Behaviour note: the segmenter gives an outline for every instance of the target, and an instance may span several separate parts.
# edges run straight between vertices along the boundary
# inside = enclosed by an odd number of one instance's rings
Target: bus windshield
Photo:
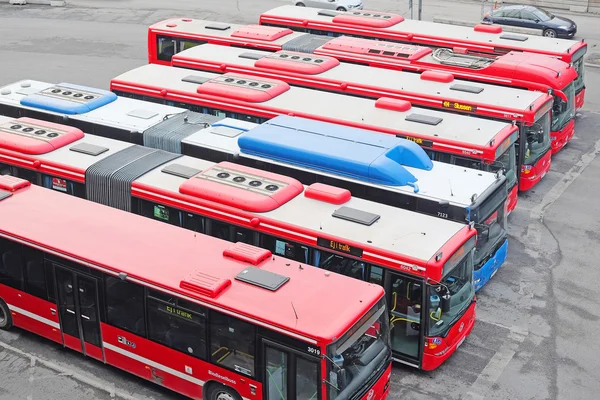
[[[509,149],[508,149],[490,165],[489,170],[492,172],[496,172],[500,169],[505,176],[506,176],[508,188],[512,188],[516,183],[517,178],[516,171],[517,166],[516,155],[516,150],[514,145],[511,145]]]
[[[585,72],[584,61],[584,57],[585,52],[582,52],[578,59],[573,61],[573,65],[578,75],[574,82],[574,89],[577,94],[580,91],[584,88],[584,78]]]
[[[531,165],[535,163],[550,147],[550,113],[548,112],[532,125],[524,127],[524,134],[526,137],[524,163]]]
[[[490,256],[495,253],[495,248],[507,235],[507,230],[506,219],[504,215],[505,202],[502,202],[498,207],[493,210],[486,216],[482,217],[482,222],[476,224],[478,238],[474,255],[474,269],[477,270],[483,266]]]
[[[328,369],[329,400],[339,400],[351,398],[360,391],[384,369],[391,356],[388,316],[386,310],[385,300],[383,299],[377,304],[340,339],[328,347],[327,355]]]
[[[469,306],[474,298],[475,293],[473,283],[473,249],[476,240],[474,236],[456,252],[444,266],[444,276],[440,284],[429,285],[429,294],[428,299],[429,317],[428,332],[427,336],[431,337],[436,336],[444,336],[456,320],[458,320]],[[452,260],[459,257],[463,254],[463,258],[458,263]]]
[[[567,97],[567,104],[561,99],[556,96],[554,98],[554,102],[552,110],[552,125],[551,130],[554,132],[561,130],[574,116],[575,100],[575,84],[573,81],[562,90]]]

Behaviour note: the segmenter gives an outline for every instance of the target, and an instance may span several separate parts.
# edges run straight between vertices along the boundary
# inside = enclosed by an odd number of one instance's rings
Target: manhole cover
[[[586,60],[586,63],[588,63],[600,66],[600,53],[592,53],[590,54],[589,54]]]

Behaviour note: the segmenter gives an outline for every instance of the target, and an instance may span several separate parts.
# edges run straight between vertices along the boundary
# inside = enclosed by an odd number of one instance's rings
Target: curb
[[[591,63],[587,62],[584,62],[584,66],[590,68],[600,69],[600,64]]]

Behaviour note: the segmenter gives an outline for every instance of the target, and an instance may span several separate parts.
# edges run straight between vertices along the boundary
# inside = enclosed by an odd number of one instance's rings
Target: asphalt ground
[[[600,69],[588,68],[586,77],[587,87],[586,105],[578,117],[574,140],[553,158],[551,170],[535,189],[521,196],[518,207],[509,218],[510,236],[508,260],[489,284],[478,293],[478,320],[472,334],[450,360],[435,372],[421,372],[402,367],[394,367],[391,399],[594,399],[600,392],[600,341],[600,302],[596,285],[600,278],[597,261],[600,257],[600,139]],[[149,24],[174,15],[253,24],[259,12],[281,4],[272,0],[216,0],[164,2],[156,0],[94,1],[78,0],[63,8],[0,5],[0,84],[26,79],[73,83],[106,88],[111,78],[125,71],[146,63],[146,31]],[[0,400],[74,399],[180,399],[178,395],[98,362],[83,357],[24,331],[0,332]],[[424,18],[442,14],[455,18],[480,15],[480,3],[453,3],[434,0],[424,4]],[[586,16],[571,17],[579,24],[579,36],[588,39],[591,55],[600,39],[599,18]],[[407,13],[407,2],[370,0],[370,8]]]

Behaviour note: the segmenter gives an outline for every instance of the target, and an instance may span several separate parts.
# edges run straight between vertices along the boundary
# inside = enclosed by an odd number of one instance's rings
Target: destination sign
[[[412,141],[421,146],[430,148],[433,147],[433,141],[420,138],[413,137],[405,135],[401,135],[399,134],[395,136],[397,137],[411,141]]]
[[[337,241],[321,238],[317,238],[317,243],[319,246],[343,253],[350,254],[357,257],[362,257],[363,253],[363,249],[351,246],[347,244]]]
[[[449,101],[443,101],[442,104],[443,107],[453,109],[458,111],[475,112],[477,109],[477,107],[472,105]]]

